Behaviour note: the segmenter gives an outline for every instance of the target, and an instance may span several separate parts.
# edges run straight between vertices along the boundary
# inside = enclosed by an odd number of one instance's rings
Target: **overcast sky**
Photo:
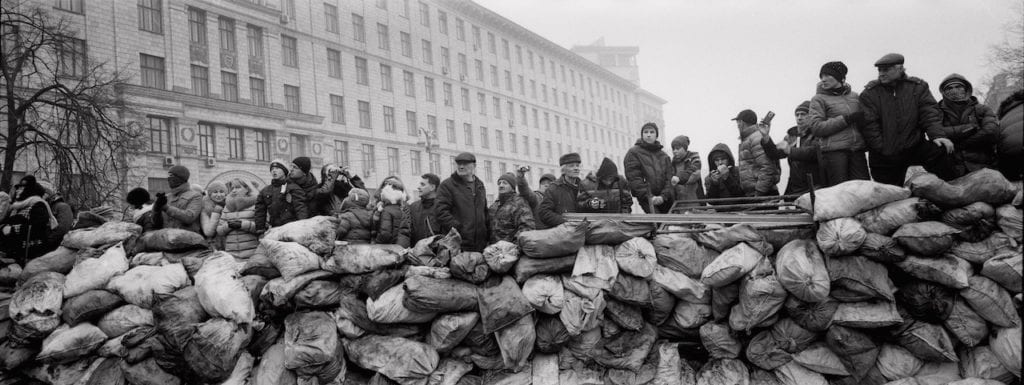
[[[772,1],[750,0],[474,0],[480,4],[562,46],[586,45],[604,36],[607,45],[640,46],[638,61],[642,87],[669,101],[664,107],[667,134],[660,139],[666,144],[677,134],[687,134],[703,158],[715,143],[726,142],[735,150],[739,141],[733,118],[742,109],[751,108],[761,117],[770,110],[777,112],[772,137],[781,141],[785,129],[795,124],[794,107],[813,96],[821,65],[829,61],[842,61],[850,68],[847,80],[855,92],[862,92],[864,85],[878,75],[872,63],[889,51],[904,54],[908,74],[928,81],[937,100],[941,98],[936,89],[942,78],[953,72],[963,74],[978,88],[992,74],[987,65],[987,46],[1003,40],[1003,27],[1019,10],[1014,4],[1024,0],[908,0],[792,0]]]

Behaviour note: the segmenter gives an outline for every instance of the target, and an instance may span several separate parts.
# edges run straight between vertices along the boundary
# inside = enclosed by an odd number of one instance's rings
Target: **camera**
[[[522,166],[517,170],[522,173],[526,173],[530,171],[532,169],[528,166]]]

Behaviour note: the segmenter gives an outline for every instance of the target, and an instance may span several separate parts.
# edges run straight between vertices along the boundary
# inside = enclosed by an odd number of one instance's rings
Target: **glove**
[[[231,229],[237,229],[241,228],[241,222],[238,220],[232,220],[228,221],[228,227]]]
[[[162,210],[166,205],[168,201],[166,195],[163,193],[160,193],[156,194],[156,199],[154,203],[154,207]]]
[[[653,205],[658,206],[664,203],[664,198],[661,196],[654,196],[651,201]]]
[[[858,124],[862,123],[864,119],[864,115],[863,111],[857,111],[849,114],[844,115],[844,121],[848,124]]]
[[[219,205],[215,205],[212,210],[212,213],[221,214],[223,213],[224,207]]]
[[[4,236],[9,236],[12,232],[13,230],[11,225],[7,225],[2,227],[2,230],[0,230]]]
[[[674,185],[679,184],[680,180],[678,176],[673,176],[671,180],[671,183]]]

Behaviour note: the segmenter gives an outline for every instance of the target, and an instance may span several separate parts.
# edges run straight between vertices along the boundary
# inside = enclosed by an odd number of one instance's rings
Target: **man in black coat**
[[[539,220],[546,228],[557,226],[565,222],[561,214],[577,212],[577,199],[580,189],[580,171],[581,157],[577,152],[561,155],[559,162],[562,170],[562,177],[551,183],[544,194],[544,198],[538,209]]]
[[[476,159],[472,153],[462,153],[456,157],[457,170],[448,178],[442,182],[438,189],[436,206],[437,218],[441,226],[441,234],[447,233],[453,228],[457,229],[462,238],[462,250],[480,252],[486,247],[489,235],[486,191],[483,182],[475,176]]]
[[[437,191],[440,184],[440,180],[438,176],[432,173],[428,173],[421,176],[418,189],[420,195],[418,200],[410,204],[410,226],[411,244],[415,245],[418,241],[440,233],[440,226],[438,222],[436,210],[437,196]]]

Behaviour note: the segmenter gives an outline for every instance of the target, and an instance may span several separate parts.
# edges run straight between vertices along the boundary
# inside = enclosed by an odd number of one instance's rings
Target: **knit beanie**
[[[354,204],[360,207],[364,207],[368,205],[370,196],[366,190],[357,188],[353,188],[349,193],[348,199]]]
[[[228,191],[227,187],[224,182],[216,181],[211,181],[207,186],[206,191],[209,195],[215,192],[222,192],[227,193]]]
[[[819,74],[819,78],[824,75],[829,75],[831,76],[841,83],[845,83],[845,79],[848,72],[847,66],[843,63],[839,61],[825,63],[821,68]]]
[[[561,166],[572,163],[581,163],[581,156],[577,153],[569,153],[561,156],[559,160],[559,165]]]
[[[271,171],[274,167],[281,169],[284,173],[285,175],[289,174],[289,168],[283,160],[279,159],[275,159],[270,163],[270,167]]]
[[[141,206],[149,202],[151,199],[149,192],[146,189],[139,187],[133,189],[127,194],[126,199],[127,203],[134,206]]]
[[[175,165],[169,169],[169,174],[173,175],[181,179],[185,182],[189,181],[190,176],[190,172],[185,166],[179,165]]]
[[[509,184],[512,188],[514,192],[516,188],[516,177],[513,173],[509,172],[506,173],[499,176],[498,181],[503,181],[503,180]]]
[[[311,161],[309,157],[301,156],[296,158],[291,162],[294,164],[301,170],[306,174],[308,174],[311,168]]]
[[[546,181],[551,182],[556,180],[557,179],[555,175],[550,173],[545,173],[540,177],[539,182],[542,183]]]
[[[673,150],[679,148],[688,149],[690,143],[690,139],[684,135],[679,135],[673,139],[671,143],[671,147]]]
[[[808,101],[804,101],[796,108],[795,113],[803,112],[805,113],[809,113],[809,106],[810,102]]]
[[[652,122],[649,122],[644,124],[641,128],[641,137],[642,135],[644,130],[648,128],[651,128],[655,130],[656,138],[660,136],[659,128],[656,124]]]

